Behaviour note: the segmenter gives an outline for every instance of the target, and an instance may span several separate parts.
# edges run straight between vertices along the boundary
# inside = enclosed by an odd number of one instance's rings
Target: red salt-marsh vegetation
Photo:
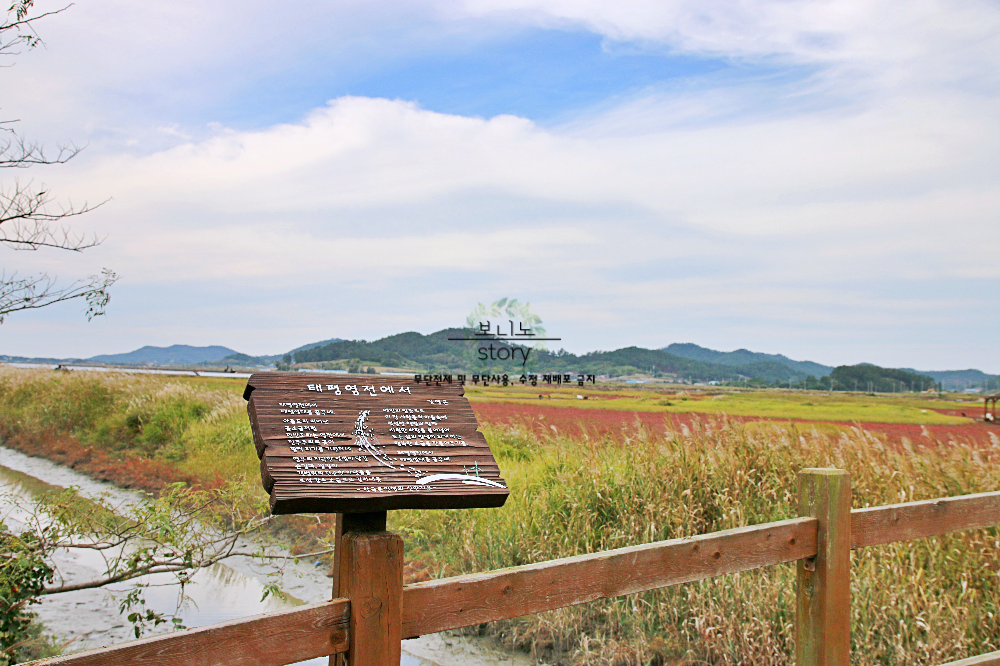
[[[914,444],[938,444],[958,440],[981,446],[997,445],[1000,434],[1000,425],[969,420],[964,423],[942,424],[926,424],[805,420],[800,418],[758,417],[743,415],[713,414],[702,412],[657,412],[586,408],[576,407],[566,401],[551,403],[547,401],[536,404],[504,402],[473,402],[474,411],[481,422],[505,425],[523,425],[542,438],[557,435],[598,438],[627,434],[640,425],[657,433],[668,432],[714,422],[744,423],[770,421],[794,424],[801,429],[814,428],[830,434],[846,429],[858,428],[881,435],[886,442],[899,444],[906,440]],[[951,410],[941,410],[946,414]]]

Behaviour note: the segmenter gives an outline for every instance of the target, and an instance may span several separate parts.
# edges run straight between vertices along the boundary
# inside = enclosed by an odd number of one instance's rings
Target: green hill
[[[936,382],[932,377],[902,370],[884,368],[870,364],[860,364],[852,366],[839,366],[832,371],[831,377],[834,382],[833,386],[835,390],[855,390],[881,392],[899,392],[920,391],[935,387]]]
[[[482,360],[479,350],[490,345],[508,344],[489,340],[455,341],[448,338],[470,337],[469,330],[450,328],[426,335],[411,331],[373,341],[355,340],[341,340],[291,352],[287,359],[295,364],[345,361],[393,367],[408,367],[423,372],[458,372],[485,374],[504,373],[518,375],[524,372],[543,373],[578,373],[613,376],[640,374],[675,377],[681,380],[701,382],[758,379],[767,382],[784,382],[804,378],[804,374],[775,361],[753,359],[745,366],[709,362],[687,358],[664,351],[632,347],[609,351],[591,352],[580,356],[564,351],[527,350],[524,346],[514,346],[524,350],[529,359],[522,366],[520,354],[517,361]]]
[[[464,329],[445,329],[426,336],[416,332],[408,332],[390,336],[371,342],[363,341],[339,340],[322,345],[291,352],[291,360],[296,363],[309,363],[356,359],[361,362],[389,366],[418,366],[428,370],[456,371],[467,366],[462,356],[467,347],[465,343],[448,341],[448,337],[466,337]]]
[[[720,352],[690,344],[675,344],[664,349],[652,350],[633,346],[612,351],[598,351],[577,355],[562,350],[556,351],[536,350],[516,345],[529,359],[522,365],[520,351],[516,361],[483,360],[480,348],[512,344],[493,340],[455,341],[448,338],[469,338],[473,332],[459,328],[449,328],[426,335],[416,332],[407,332],[372,341],[356,340],[338,340],[296,350],[286,355],[287,361],[299,364],[339,362],[362,368],[367,365],[406,368],[423,373],[507,374],[517,376],[523,373],[547,374],[552,373],[590,374],[617,377],[641,374],[693,382],[752,382],[758,385],[802,385],[803,380],[812,388],[828,388],[832,385],[838,390],[873,390],[879,392],[917,391],[933,387],[937,383],[932,376],[904,370],[888,369],[868,364],[831,368],[807,361],[794,361],[782,355],[763,354],[743,350]]]
[[[811,375],[815,377],[825,377],[831,373],[832,367],[809,361],[796,361],[780,354],[769,354],[740,349],[730,352],[723,352],[705,348],[693,343],[674,343],[663,349],[669,353],[691,359],[744,368],[748,368],[762,363],[776,363],[790,369],[793,373],[784,379]]]

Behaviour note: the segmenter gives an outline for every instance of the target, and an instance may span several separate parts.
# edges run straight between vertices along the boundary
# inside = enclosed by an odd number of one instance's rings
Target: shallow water
[[[234,558],[197,572],[185,590],[187,601],[178,608],[178,588],[170,574],[158,574],[134,581],[92,590],[82,590],[43,597],[40,605],[32,607],[49,633],[68,643],[65,650],[75,651],[134,639],[132,626],[119,613],[119,600],[139,582],[151,585],[143,591],[147,607],[158,612],[178,615],[186,627],[196,627],[329,599],[331,584],[324,567],[300,561],[297,565],[289,560],[282,571],[277,564],[265,564],[245,558]],[[82,494],[93,497],[106,493],[114,503],[135,501],[139,495],[90,478],[44,459],[32,458],[0,446],[0,489],[28,498],[58,487],[76,486]],[[103,570],[101,556],[92,551],[63,552],[55,557],[60,571],[67,581],[83,581],[98,577]],[[289,595],[285,599],[272,597],[261,602],[264,584],[273,580]],[[24,516],[9,505],[0,507],[0,513],[13,530]],[[402,666],[436,666],[434,662],[403,652]],[[328,659],[324,657],[299,663],[319,666],[328,664]],[[170,626],[162,625],[144,634],[149,635],[170,631]]]

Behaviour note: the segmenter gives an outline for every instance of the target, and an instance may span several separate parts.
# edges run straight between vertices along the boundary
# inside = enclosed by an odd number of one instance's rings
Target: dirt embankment
[[[63,464],[96,479],[110,482],[122,488],[137,489],[155,493],[171,483],[182,482],[197,488],[209,488],[220,487],[225,482],[220,478],[199,478],[183,472],[174,464],[165,460],[147,458],[123,452],[113,454],[99,448],[84,445],[71,436],[54,434],[18,435],[11,436],[0,432],[4,445],[28,455],[44,458]]]

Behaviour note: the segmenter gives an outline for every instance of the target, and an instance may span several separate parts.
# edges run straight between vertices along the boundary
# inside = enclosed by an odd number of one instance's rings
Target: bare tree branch
[[[33,165],[40,165],[63,164],[78,154],[83,149],[72,144],[58,146],[58,152],[54,157],[46,153],[44,146],[38,143],[28,141],[11,127],[2,127],[18,121],[12,120],[0,122],[0,132],[3,132],[4,139],[0,141],[0,168],[27,168]]]
[[[68,219],[91,211],[103,204],[78,206],[57,204],[44,184],[36,187],[31,180],[25,184],[15,179],[12,184],[0,185],[0,244],[14,250],[35,250],[50,248],[79,252],[100,244],[104,240],[96,235],[76,234],[63,224]],[[0,272],[0,324],[9,313],[41,308],[65,301],[83,298],[87,304],[86,315],[88,320],[103,314],[110,297],[108,289],[118,278],[110,269],[104,269],[101,274],[60,286],[47,273],[21,278],[15,273]],[[82,149],[72,144],[60,145],[55,153],[47,153],[41,144],[27,140],[10,126],[13,121],[0,121],[0,169],[19,169],[65,163],[77,155]],[[72,5],[50,12],[32,14],[34,0],[11,0],[6,17],[0,25],[0,56],[20,54],[19,47],[33,48],[43,43],[32,26],[35,21],[64,11]]]
[[[12,312],[42,308],[56,303],[83,298],[87,303],[86,316],[88,320],[103,315],[110,298],[109,288],[119,277],[109,269],[103,269],[102,274],[91,276],[85,280],[78,280],[65,287],[56,287],[56,280],[45,273],[27,278],[18,278],[16,272],[9,275],[0,271],[0,323]]]
[[[16,55],[21,52],[16,50],[19,46],[23,45],[31,49],[43,44],[41,39],[34,30],[33,23],[43,18],[60,13],[72,6],[72,3],[60,9],[29,16],[30,11],[34,4],[34,0],[15,0],[9,8],[7,17],[0,26],[0,55]]]
[[[13,199],[7,197],[6,193],[0,188],[0,243],[16,250],[35,250],[45,247],[69,250],[78,252],[98,245],[104,240],[94,235],[88,237],[72,233],[68,227],[63,226],[55,227],[52,223],[88,212],[96,207],[85,206],[80,209],[62,209],[58,212],[51,212],[44,210],[47,199],[47,193],[17,193]]]

